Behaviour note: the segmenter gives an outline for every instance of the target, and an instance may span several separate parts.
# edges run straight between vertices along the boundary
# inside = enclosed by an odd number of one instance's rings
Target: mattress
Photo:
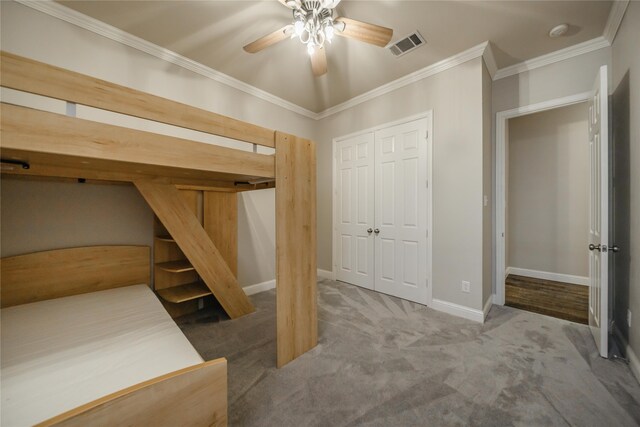
[[[167,313],[152,291],[145,284],[126,287],[21,305],[0,310],[1,326],[1,354],[0,366],[1,412],[0,420],[3,427],[32,425],[116,391],[170,372],[201,363],[202,359]]]

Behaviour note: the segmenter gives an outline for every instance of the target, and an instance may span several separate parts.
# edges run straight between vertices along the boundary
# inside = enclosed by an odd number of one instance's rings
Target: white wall
[[[640,323],[637,319],[640,314],[640,50],[638,44],[640,40],[640,3],[632,1],[629,5],[613,45],[613,71],[612,76],[614,141],[627,152],[621,154],[629,160],[626,166],[629,177],[626,190],[628,199],[626,203],[629,210],[628,230],[621,230],[624,234],[617,244],[622,246],[620,253],[614,256],[626,257],[628,279],[617,289],[614,309],[616,325],[628,342],[636,358],[632,366],[637,378],[640,379],[640,365],[638,359],[640,355]],[[633,312],[631,329],[626,326],[626,311],[628,307]]]
[[[316,139],[318,146],[318,211],[319,268],[331,270],[332,218],[332,139],[338,137],[433,109],[433,298],[482,310],[483,276],[483,171],[482,58],[476,58],[453,68],[318,121]],[[463,294],[460,289],[462,279],[472,283],[471,294]]]
[[[3,1],[0,5],[0,46],[3,50],[47,63],[76,71],[259,125],[310,138],[316,122],[270,103],[129,47],[16,3]],[[260,194],[246,193],[241,194],[239,233],[239,280],[243,286],[274,279],[275,237],[274,222],[262,216],[262,212],[273,212],[275,208],[274,190],[263,190]],[[140,235],[140,222],[147,220],[133,215],[119,218],[121,235],[138,236],[128,243],[149,244],[152,227],[148,228],[149,237]],[[84,189],[68,199],[68,214],[76,216],[69,219],[69,223],[79,223],[84,206],[99,197],[94,194],[87,196]],[[116,205],[117,200],[134,199],[131,188],[117,186],[101,193],[105,205]],[[86,118],[129,124],[132,120],[87,109],[79,109],[79,114]],[[59,246],[72,246],[84,244],[85,238],[67,225],[56,236],[67,233],[68,237]],[[62,197],[68,186],[53,183],[50,187],[52,198]],[[103,232],[93,234],[93,241],[112,241],[108,226]],[[15,192],[9,191],[2,199],[2,205],[20,203],[12,197]],[[48,222],[48,212],[42,211],[32,215],[33,221]],[[3,251],[5,231],[14,226],[2,215]],[[257,256],[244,255],[252,253],[248,248],[259,248],[269,255]],[[156,130],[162,127],[146,123],[136,123],[141,128]],[[21,245],[20,251],[36,250],[36,246]],[[170,133],[181,135],[191,134],[173,129]],[[22,190],[36,194],[36,187],[26,189],[21,186]],[[36,242],[39,237],[31,236],[26,241]],[[47,244],[57,245],[58,241]]]
[[[588,111],[586,103],[574,105],[519,117],[509,120],[509,149],[508,172],[509,180],[507,200],[509,223],[507,233],[510,267],[586,277],[588,273],[588,231],[589,191]]]

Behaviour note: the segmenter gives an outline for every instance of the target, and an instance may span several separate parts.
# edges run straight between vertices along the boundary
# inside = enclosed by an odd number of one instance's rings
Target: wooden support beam
[[[36,94],[141,118],[269,147],[274,147],[274,131],[265,128],[174,101],[43,63],[5,52],[1,52],[0,63],[3,87]]]
[[[316,288],[317,284],[316,237],[316,161],[315,144],[311,141],[276,131],[276,266],[277,330],[277,366],[281,367],[317,345],[317,299]]]
[[[220,251],[223,258],[227,263],[233,274],[237,277],[238,244],[238,199],[236,193],[208,191],[203,191],[203,216],[204,228],[211,239]]]
[[[211,240],[175,186],[168,184],[157,183],[150,180],[139,180],[134,183],[147,202],[208,287],[230,317],[235,318],[253,312],[254,308],[217,248]]]
[[[2,103],[0,137],[2,141],[2,156],[16,157],[22,161],[33,157],[37,163],[75,168],[87,167],[106,171],[163,176],[191,177],[198,179],[220,179],[225,174],[274,178],[274,157],[270,156],[126,128]]]

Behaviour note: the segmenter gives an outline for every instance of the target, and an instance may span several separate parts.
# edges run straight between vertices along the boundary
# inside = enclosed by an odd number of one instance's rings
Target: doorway
[[[431,144],[432,113],[427,113],[334,139],[334,237],[333,254],[335,279],[422,304],[430,304],[431,250]]]
[[[506,174],[505,258],[506,262],[505,305],[585,324],[588,324],[589,250],[588,252],[589,214],[589,110],[586,102],[582,102],[508,119],[507,163]]]

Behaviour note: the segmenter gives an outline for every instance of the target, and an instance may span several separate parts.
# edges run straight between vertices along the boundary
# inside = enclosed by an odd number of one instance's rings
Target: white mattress
[[[21,305],[1,310],[1,369],[0,373],[1,391],[1,423],[3,427],[32,425],[116,391],[170,372],[200,363],[202,359],[167,313],[151,290],[145,284]]]

